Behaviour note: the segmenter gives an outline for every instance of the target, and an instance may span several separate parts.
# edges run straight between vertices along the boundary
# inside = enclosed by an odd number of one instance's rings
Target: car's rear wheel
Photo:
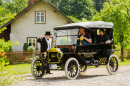
[[[76,79],[79,73],[79,64],[76,58],[70,58],[66,61],[65,66],[65,74],[67,78],[71,80]]]
[[[87,69],[87,65],[80,65],[79,68],[79,74],[82,75],[86,73]]]
[[[117,56],[113,54],[114,55],[111,55],[108,62],[106,66],[107,68],[107,70],[109,74],[113,75],[117,73],[119,69],[119,60]]]
[[[34,78],[38,79],[42,78],[45,72],[44,68],[44,64],[43,60],[39,58],[36,58],[32,61],[31,66],[31,72],[34,77]]]

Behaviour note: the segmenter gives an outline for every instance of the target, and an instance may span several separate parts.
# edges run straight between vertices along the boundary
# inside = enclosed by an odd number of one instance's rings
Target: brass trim
[[[52,48],[48,51],[48,63],[54,64],[55,63],[60,63],[63,56],[62,52],[61,51],[59,52],[56,48]],[[52,52],[56,52],[57,54],[58,62],[50,62],[49,59],[49,54],[50,56],[49,52],[50,54]],[[58,57],[58,53],[62,54],[61,55],[61,57]],[[51,59],[51,58],[50,57],[50,59]]]
[[[45,52],[44,51],[41,55],[42,60],[43,59],[47,59],[46,58],[47,53]],[[43,53],[45,56],[45,58],[42,58]]]

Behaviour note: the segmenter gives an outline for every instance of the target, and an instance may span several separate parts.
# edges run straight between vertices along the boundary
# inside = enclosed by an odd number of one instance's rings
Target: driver
[[[83,37],[83,42],[81,43],[80,41],[80,45],[88,45],[89,43],[93,43],[92,42],[91,34],[88,32],[84,30],[86,29],[80,28],[80,35],[83,35],[80,37]]]

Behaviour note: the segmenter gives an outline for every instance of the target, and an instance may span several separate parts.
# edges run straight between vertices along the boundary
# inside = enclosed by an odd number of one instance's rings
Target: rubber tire
[[[68,79],[72,80],[76,79],[79,73],[79,64],[77,59],[72,57],[68,59],[65,64],[65,74]],[[68,65],[70,62],[71,61],[73,60],[77,63],[78,67],[78,71],[76,76],[73,78],[69,77],[67,73],[67,69]]]
[[[81,75],[84,75],[86,73],[87,69],[87,64],[86,66],[85,64],[86,68],[84,72],[79,71],[80,76]]]
[[[45,70],[43,73],[41,77],[34,76],[36,75],[33,73],[33,65],[36,60],[41,60],[43,62],[43,66],[44,64],[43,60],[39,58],[35,58],[32,62],[31,65],[31,72],[34,78],[37,79],[41,79],[45,73]]]
[[[117,73],[119,69],[119,61],[118,57],[114,54],[112,54],[112,56],[111,54],[108,62],[106,66],[107,70],[110,75],[114,75],[117,74]],[[116,58],[118,63],[118,67],[116,71],[117,72],[112,72],[109,67],[109,64],[110,60],[113,56],[114,57]]]

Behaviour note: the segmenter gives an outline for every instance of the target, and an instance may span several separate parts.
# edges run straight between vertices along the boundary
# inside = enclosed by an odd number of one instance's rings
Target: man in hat
[[[49,31],[45,33],[45,37],[44,38],[42,34],[40,38],[38,38],[37,42],[39,42],[41,46],[41,53],[48,51],[51,47],[51,41],[48,39],[50,39],[52,34],[51,34]]]
[[[48,31],[45,33],[45,37],[44,38],[42,34],[41,37],[37,39],[37,42],[39,42],[41,46],[41,53],[46,52],[51,48],[51,41],[48,39],[50,39],[52,34]],[[49,64],[47,64],[47,65],[47,69],[46,73],[52,74],[50,73]]]

